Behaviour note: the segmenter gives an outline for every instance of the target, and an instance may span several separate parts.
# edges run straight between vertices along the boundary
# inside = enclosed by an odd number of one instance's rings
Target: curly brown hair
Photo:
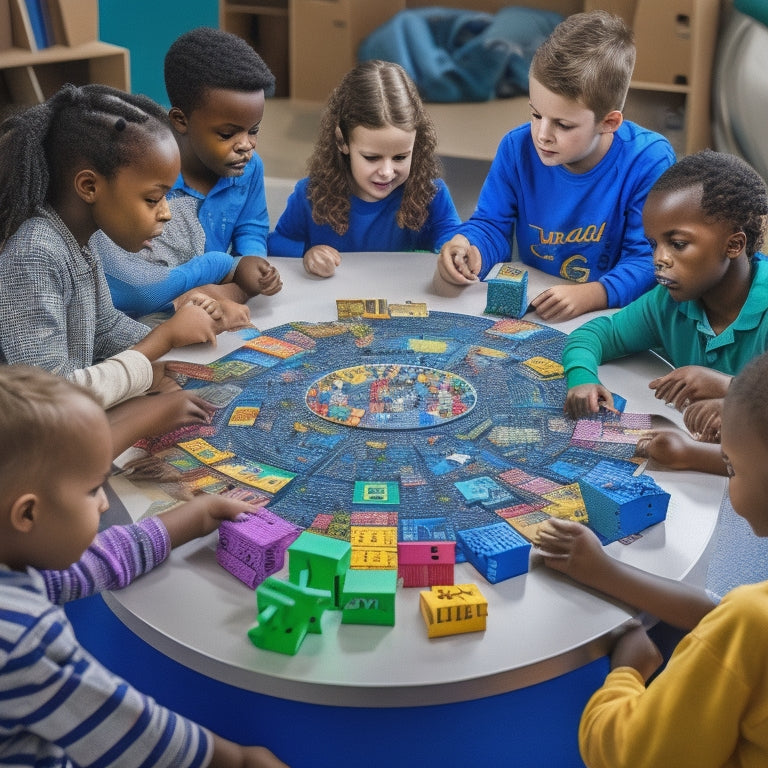
[[[403,68],[397,64],[378,60],[369,60],[358,64],[346,75],[332,93],[322,115],[318,137],[308,164],[308,195],[312,208],[314,221],[319,225],[327,224],[341,236],[348,231],[352,181],[349,157],[341,151],[337,137],[337,129],[341,134],[344,143],[348,144],[351,131],[358,126],[375,129],[393,126],[405,131],[416,131],[410,173],[404,184],[403,198],[397,216],[398,227],[419,231],[427,219],[429,205],[438,190],[434,182],[440,175],[440,164],[436,155],[437,135],[433,124],[424,107],[415,85]]]

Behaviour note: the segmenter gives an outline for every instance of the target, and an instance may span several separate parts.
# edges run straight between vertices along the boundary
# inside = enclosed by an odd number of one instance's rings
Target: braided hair
[[[0,246],[44,203],[56,204],[67,191],[73,171],[84,164],[109,179],[121,168],[130,164],[156,141],[157,136],[170,129],[167,116],[161,107],[145,96],[129,94],[105,85],[93,84],[79,87],[67,83],[45,102],[13,115],[0,124]]]

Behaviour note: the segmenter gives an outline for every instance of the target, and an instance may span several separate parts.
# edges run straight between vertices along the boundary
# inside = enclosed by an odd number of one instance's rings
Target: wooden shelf
[[[130,91],[129,53],[127,49],[95,40],[90,40],[74,45],[55,44],[38,50],[31,34],[24,0],[11,0],[11,17],[13,33],[11,47],[0,50],[0,107],[27,106],[44,101],[68,81],[78,86],[96,81],[125,91]],[[98,25],[98,0],[60,0],[65,25],[76,25],[79,31],[90,29],[95,32]]]

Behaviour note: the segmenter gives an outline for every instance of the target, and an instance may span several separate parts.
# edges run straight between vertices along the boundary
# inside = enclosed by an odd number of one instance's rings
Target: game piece
[[[295,584],[329,591],[333,608],[340,606],[344,579],[350,565],[351,547],[348,541],[343,541],[305,531],[288,547],[289,569],[289,580]]]
[[[527,270],[514,267],[508,263],[502,263],[492,270],[486,278],[487,288],[487,302],[484,312],[490,314],[519,318],[525,315],[528,307],[527,292],[528,274]]]
[[[652,478],[646,475],[636,476],[618,471],[615,464],[601,462],[578,480],[589,513],[590,527],[607,543],[629,536],[665,519],[671,494],[663,491]]]
[[[505,522],[493,524],[457,532],[457,539],[467,560],[492,584],[528,572],[528,563],[531,546],[529,542]]]
[[[321,616],[327,608],[332,607],[332,599],[329,591],[299,585],[270,576],[256,588],[257,604],[257,624],[248,631],[248,636],[252,643],[260,648],[291,655],[295,655],[308,633],[321,634]]]
[[[431,638],[485,630],[488,607],[487,601],[474,584],[432,586],[430,590],[420,592],[420,609],[427,627],[428,637]]]
[[[351,551],[350,568],[355,569],[362,569],[397,570],[398,556],[397,533],[397,527],[371,526],[352,525],[350,536]]]
[[[397,570],[382,570],[370,571],[353,569],[348,571],[345,577],[341,603],[342,615],[342,624],[372,624],[393,626],[395,622],[395,600],[397,584]]]
[[[402,581],[402,587],[424,587],[436,585],[452,585],[454,581],[454,567],[456,556],[456,541],[404,541],[397,544],[398,558],[398,576]]]
[[[219,539],[216,556],[219,564],[252,589],[283,567],[286,548],[301,534],[301,529],[275,515],[265,507],[251,512],[244,521],[222,521],[219,528]]]

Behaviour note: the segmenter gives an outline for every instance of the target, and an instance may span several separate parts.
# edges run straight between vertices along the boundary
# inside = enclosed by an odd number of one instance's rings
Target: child
[[[513,236],[520,261],[548,273],[572,280],[574,284],[549,288],[534,298],[531,305],[544,321],[563,321],[594,310],[623,306],[653,286],[653,272],[650,251],[642,230],[641,209],[650,186],[676,158],[667,139],[623,119],[622,111],[634,66],[635,50],[631,32],[621,19],[601,10],[567,17],[535,52],[530,70],[531,123],[512,130],[502,140],[480,194],[476,210],[456,235],[440,251],[437,271],[447,282],[463,285],[486,276],[492,265],[509,259]]]
[[[631,629],[619,639],[611,655],[611,670],[603,686],[591,697],[582,716],[579,735],[581,754],[589,768],[663,766],[736,766],[760,768],[768,764],[768,655],[764,646],[768,631],[768,581],[739,587],[728,593],[717,607],[691,587],[638,571],[608,556],[588,529],[572,521],[554,520],[542,528],[540,543],[549,566],[565,573],[579,581],[662,617],[685,616],[677,625],[693,629],[677,647],[664,669],[648,688],[644,683],[660,664],[660,654],[641,627]],[[730,498],[736,512],[744,518],[757,536],[768,537],[768,483],[764,470],[768,459],[768,356],[764,353],[748,363],[732,382],[725,397],[722,425],[722,457],[728,473]]]
[[[77,88],[68,84],[44,103],[6,119],[0,130],[0,362],[34,364],[88,386],[107,408],[120,403],[123,416],[115,442],[123,446],[159,427],[167,430],[188,423],[208,420],[210,411],[202,400],[180,392],[168,392],[174,383],[164,377],[164,366],[153,362],[176,346],[211,341],[224,326],[207,313],[219,311],[207,297],[180,307],[176,315],[152,331],[113,308],[100,262],[86,245],[94,232],[101,227],[126,249],[136,250],[161,232],[170,215],[164,196],[179,171],[178,149],[163,111],[150,100],[96,84]],[[135,397],[148,391],[167,391],[152,398]]]
[[[169,116],[181,154],[181,172],[167,196],[173,217],[161,236],[133,257],[119,250],[103,233],[96,236],[95,246],[105,265],[105,269],[115,305],[134,317],[178,307],[188,299],[190,290],[200,290],[220,301],[226,314],[238,311],[230,302],[242,303],[256,294],[272,295],[282,288],[278,271],[263,258],[269,228],[262,161],[254,151],[264,111],[265,93],[274,87],[274,76],[260,57],[243,39],[222,30],[202,27],[180,36],[170,47],[165,58],[165,84],[171,104]]]
[[[331,277],[341,262],[340,252],[437,250],[461,223],[446,185],[439,178],[435,131],[412,81],[398,64],[374,60],[360,63],[350,71],[332,93],[322,117],[318,139],[309,162],[309,176],[299,181],[268,241],[270,255],[303,257],[306,272],[322,277]]]
[[[761,247],[768,208],[768,194],[764,181],[747,163],[733,156],[707,150],[686,157],[664,172],[649,193],[643,213],[646,234],[651,245],[658,286],[612,316],[593,319],[571,333],[562,356],[569,388],[564,409],[573,418],[588,417],[603,404],[613,406],[612,394],[599,382],[598,367],[602,362],[651,348],[659,351],[677,370],[650,383],[658,397],[683,409],[686,423],[693,433],[709,440],[718,440],[720,405],[731,379],[750,359],[768,349],[768,263],[755,257]],[[724,474],[717,446],[700,443],[673,432],[655,433],[639,450],[669,466]]]
[[[66,766],[76,765],[131,766],[285,766],[263,747],[239,747],[161,707],[106,670],[78,644],[63,610],[53,605],[103,590],[121,587],[165,560],[171,547],[216,530],[221,519],[235,519],[247,510],[246,503],[209,495],[132,526],[114,526],[97,535],[100,518],[108,506],[103,486],[111,471],[112,446],[106,416],[93,395],[83,388],[32,366],[3,366],[0,370],[0,430],[4,437],[0,458],[0,764]]]

